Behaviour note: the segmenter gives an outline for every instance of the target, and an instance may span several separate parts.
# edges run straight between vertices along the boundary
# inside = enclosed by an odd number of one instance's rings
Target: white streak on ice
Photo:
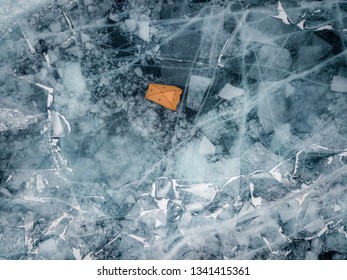
[[[318,150],[322,149],[325,150],[329,150],[329,148],[321,146],[316,144],[312,144],[311,146],[314,150],[318,149]]]
[[[319,237],[329,230],[328,226],[334,222],[332,221],[329,222],[325,225],[323,229],[322,229],[315,235],[314,236],[305,238],[305,240],[311,240],[317,237]]]
[[[63,14],[67,22],[72,33],[74,33],[74,29],[73,28],[70,20],[64,11]]]
[[[129,234],[128,236],[142,243],[143,243],[144,247],[149,247],[149,243],[143,238],[132,234]]]
[[[27,201],[39,202],[43,203],[48,201],[50,200],[46,198],[42,198],[36,197],[32,195],[24,195],[22,198]]]
[[[7,184],[12,178],[12,174],[10,174],[6,181]]]
[[[296,176],[298,171],[300,158],[300,154],[304,152],[302,149],[301,151],[299,151],[296,155],[295,165],[293,173],[293,176]]]
[[[32,54],[35,54],[36,52],[35,48],[33,47],[29,40],[26,36],[24,32],[22,30],[22,33],[27,43]]]
[[[51,223],[51,225],[46,232],[45,235],[48,235],[55,232],[56,227],[60,224],[62,220],[68,217],[67,212],[66,214],[63,210],[63,215],[56,219]]]
[[[330,25],[326,25],[324,26],[320,27],[316,30],[318,31],[325,30],[334,30],[332,26]]]
[[[224,53],[229,46],[229,44],[233,41],[236,36],[240,31],[243,25],[248,14],[248,11],[245,11],[242,17],[233,31],[224,44],[222,49],[218,58],[217,67],[224,67],[224,66],[221,62],[222,56],[223,58]]]
[[[310,193],[306,193],[301,196],[299,196],[295,199],[299,202],[299,206],[301,206],[303,202],[304,202],[306,198],[309,194]]]
[[[267,246],[269,250],[272,254],[277,254],[278,252],[272,250],[271,245],[270,247],[270,242],[266,239],[268,238],[263,237],[262,238]]]
[[[327,165],[331,164],[333,160],[333,157],[329,157],[327,163]]]
[[[49,68],[51,68],[50,59],[48,54],[46,53],[44,53],[44,56],[46,61]]]

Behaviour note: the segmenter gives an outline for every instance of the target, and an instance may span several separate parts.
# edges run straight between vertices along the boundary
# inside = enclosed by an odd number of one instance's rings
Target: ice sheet
[[[347,68],[345,56],[346,6],[335,1],[220,1],[160,0],[10,1],[0,1],[0,258],[9,259],[334,259],[347,259],[347,193],[346,189],[347,155]],[[149,82],[182,87],[181,101],[176,111],[168,110],[144,99]]]

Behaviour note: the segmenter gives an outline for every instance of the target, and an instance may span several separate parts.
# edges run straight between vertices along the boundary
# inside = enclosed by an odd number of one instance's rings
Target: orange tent
[[[145,97],[146,98],[163,106],[167,108],[175,111],[180,100],[180,95],[182,94],[182,90],[179,88],[175,86],[156,84],[150,83]]]

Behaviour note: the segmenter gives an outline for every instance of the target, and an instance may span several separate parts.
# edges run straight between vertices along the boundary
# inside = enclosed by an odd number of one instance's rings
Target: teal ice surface
[[[347,153],[347,82],[345,38],[347,7],[342,1],[196,1],[180,0],[60,1],[0,1],[0,259],[347,259],[346,191]],[[149,83],[174,85],[183,89],[179,106],[174,113],[144,98]]]

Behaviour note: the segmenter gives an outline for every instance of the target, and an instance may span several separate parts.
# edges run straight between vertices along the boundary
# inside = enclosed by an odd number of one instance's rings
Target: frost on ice
[[[155,1],[149,0],[51,1],[0,1],[0,259],[305,259],[347,259],[347,194],[346,190],[347,154],[347,89],[347,70],[344,39],[346,10],[342,3],[334,1],[229,1]],[[143,99],[149,83],[173,85],[183,89],[178,111],[166,110]]]

